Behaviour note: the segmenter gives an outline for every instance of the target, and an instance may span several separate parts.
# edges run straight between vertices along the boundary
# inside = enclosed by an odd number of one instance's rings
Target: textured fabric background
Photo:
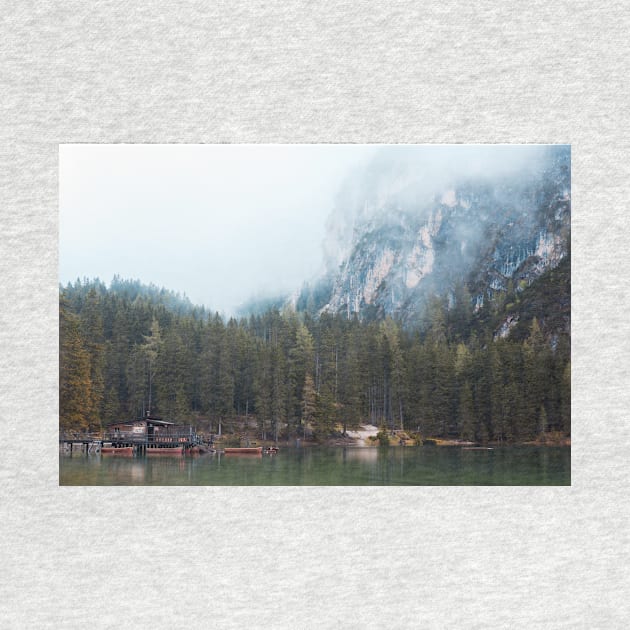
[[[626,628],[629,616],[628,395],[627,233],[628,174],[628,11],[626,2],[355,2],[4,2],[0,27],[0,192],[2,301],[0,308],[0,626],[4,628],[175,628],[179,627],[368,628]],[[194,488],[58,487],[57,176],[58,144],[70,142],[129,143],[302,142],[565,142],[573,145],[573,435],[571,488]]]

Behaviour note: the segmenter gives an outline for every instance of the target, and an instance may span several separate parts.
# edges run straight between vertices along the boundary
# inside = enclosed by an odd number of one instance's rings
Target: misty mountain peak
[[[353,173],[342,187],[328,221],[324,249],[327,273],[302,303],[310,302],[323,312],[378,316],[393,315],[409,323],[416,322],[429,298],[434,295],[453,296],[455,286],[466,285],[477,307],[509,287],[529,285],[548,269],[556,267],[569,251],[570,225],[570,147],[461,147],[422,148],[418,151],[384,149],[365,170]]]

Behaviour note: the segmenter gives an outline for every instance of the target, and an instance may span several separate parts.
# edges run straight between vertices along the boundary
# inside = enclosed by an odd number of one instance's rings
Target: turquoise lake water
[[[295,486],[340,485],[567,485],[571,485],[570,447],[500,447],[489,450],[465,450],[459,447],[426,447],[355,448],[329,447],[284,448],[275,456],[234,456],[222,454],[191,456],[141,456],[127,457],[79,454],[59,455],[59,485],[192,485],[221,486],[278,485]]]

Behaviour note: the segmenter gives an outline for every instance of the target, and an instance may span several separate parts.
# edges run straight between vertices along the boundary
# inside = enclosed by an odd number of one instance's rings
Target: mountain
[[[423,327],[428,306],[435,298],[444,300],[448,308],[469,307],[481,318],[490,308],[494,318],[495,336],[504,337],[524,319],[546,315],[531,305],[543,303],[534,297],[536,285],[563,261],[569,270],[571,198],[570,145],[473,147],[462,145],[457,147],[392,147],[384,149],[364,171],[354,173],[343,186],[328,221],[324,249],[327,265],[326,274],[311,286],[305,286],[295,301],[296,308],[314,313],[332,313],[369,320],[391,316],[407,327]],[[550,332],[569,331],[568,303]],[[561,291],[569,297],[570,272],[554,276],[554,282],[564,282]],[[529,311],[521,314],[522,297],[529,298]]]

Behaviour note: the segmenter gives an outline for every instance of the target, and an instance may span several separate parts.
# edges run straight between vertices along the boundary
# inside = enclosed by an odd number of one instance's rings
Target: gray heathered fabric
[[[172,628],[176,627],[369,628],[626,628],[628,617],[629,514],[626,478],[630,428],[628,424],[628,350],[626,214],[628,210],[628,49],[629,13],[625,2],[350,2],[4,2],[0,42],[0,189],[2,300],[0,311],[1,519],[0,626],[7,628]],[[573,487],[557,488],[71,488],[58,486],[57,169],[58,144],[72,142],[124,143],[309,142],[443,143],[448,142],[572,143],[573,164]]]

